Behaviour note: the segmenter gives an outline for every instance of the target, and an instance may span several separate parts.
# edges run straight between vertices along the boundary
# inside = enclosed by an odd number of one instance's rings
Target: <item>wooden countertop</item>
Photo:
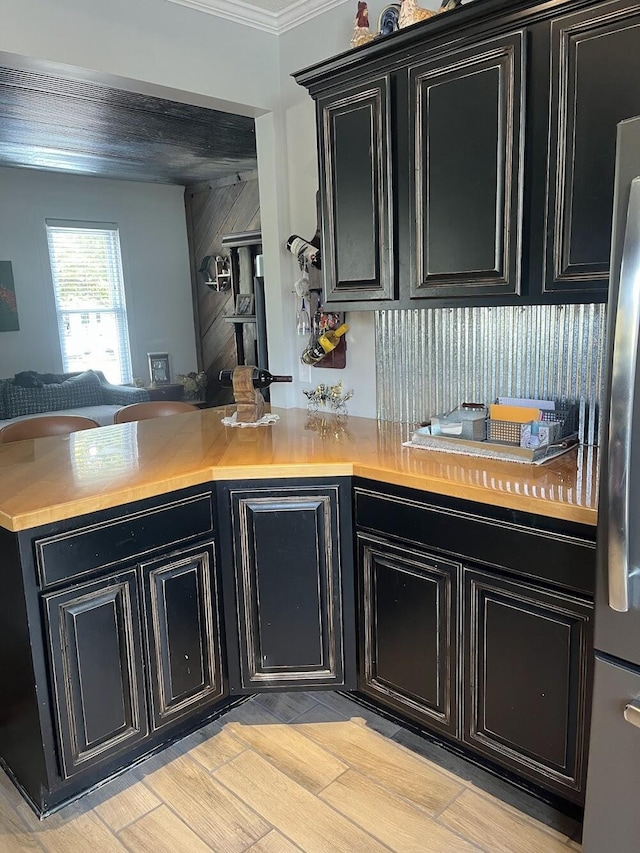
[[[350,475],[552,517],[595,525],[597,519],[596,452],[588,447],[576,450],[542,466],[531,466],[401,447],[412,431],[410,426],[354,417],[341,421],[332,415],[310,415],[303,409],[275,409],[281,418],[275,425],[256,428],[230,428],[221,425],[222,409],[207,410],[80,432],[74,434],[0,445],[0,526],[14,532],[215,480]]]

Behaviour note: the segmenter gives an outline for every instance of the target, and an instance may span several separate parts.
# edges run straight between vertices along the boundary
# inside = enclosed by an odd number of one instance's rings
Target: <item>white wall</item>
[[[292,291],[298,272],[295,260],[283,249],[290,232],[311,236],[315,230],[315,194],[318,184],[314,108],[309,95],[288,76],[294,71],[348,49],[355,15],[355,1],[350,0],[278,37],[162,0],[55,0],[2,0],[0,50],[25,57],[64,63],[119,77],[113,83],[126,88],[259,116],[256,123],[266,286],[270,365],[274,372],[295,374],[295,385],[274,389],[273,400],[280,405],[304,405],[301,388],[341,380],[356,391],[349,410],[355,414],[375,415],[375,356],[372,313],[349,313],[348,366],[344,371],[300,368],[301,343],[295,334],[295,302]],[[372,29],[385,2],[369,3]]]
[[[280,221],[279,244],[265,243],[265,272],[273,271],[270,282],[277,282],[277,299],[281,316],[268,318],[271,326],[280,323],[280,333],[277,339],[270,337],[270,364],[279,371],[291,372],[295,378],[294,387],[276,389],[272,396],[274,402],[297,406],[306,404],[302,391],[321,383],[332,384],[341,380],[345,388],[354,388],[354,397],[349,404],[349,411],[355,415],[376,416],[374,316],[372,312],[349,312],[346,319],[350,327],[348,335],[347,366],[344,370],[328,370],[300,365],[299,356],[304,344],[295,334],[296,301],[292,291],[299,272],[296,260],[284,251],[285,241],[291,232],[310,238],[316,231],[316,195],[318,179],[315,112],[313,102],[307,92],[290,77],[291,73],[348,49],[353,27],[356,3],[348,1],[279,37],[280,75],[280,104],[276,113],[260,118],[257,123],[257,131],[262,222]],[[277,169],[284,175],[275,189],[264,184],[262,155],[278,162]],[[384,5],[377,10],[369,3],[372,24]],[[267,122],[273,122],[268,134],[262,132]],[[273,296],[268,305],[276,303],[275,287]]]
[[[59,372],[62,368],[45,226],[46,218],[103,222],[115,222],[119,225],[134,376],[148,380],[147,352],[170,352],[173,375],[196,369],[195,335],[193,321],[189,258],[182,187],[147,184],[6,168],[0,170],[0,259],[12,262],[21,331],[0,333],[0,379],[24,370]]]
[[[142,82],[151,86],[143,90],[162,95],[162,86],[183,91],[186,101],[211,106],[250,113],[275,108],[278,100],[278,38],[273,35],[162,0],[12,0],[0,0],[0,51],[25,57],[51,61]]]
[[[315,198],[318,182],[315,106],[307,91],[293,81],[292,73],[350,49],[357,3],[350,0],[346,2],[280,36],[279,44],[280,78],[279,123],[280,135],[278,152],[284,163],[286,198],[278,199],[280,219],[283,223],[282,238],[294,233],[309,237],[316,232],[316,205]],[[372,417],[376,415],[374,312],[348,312],[346,320],[349,324],[347,366],[344,370],[325,370],[299,365],[300,340],[288,337],[289,345],[287,354],[297,381],[290,393],[291,405],[301,405],[304,401],[301,389],[313,387],[321,382],[329,384],[342,380],[345,388],[353,388],[355,393],[348,410],[354,414]],[[286,256],[280,247],[281,255],[279,269],[284,329],[295,329],[295,299],[290,291],[299,273],[295,259]],[[368,4],[371,30],[375,32],[379,15],[387,3],[377,0]],[[267,207],[273,203],[272,196],[261,188],[261,204],[263,223],[268,217]],[[438,0],[421,0],[420,5],[433,10],[439,7]],[[268,117],[258,120],[258,128]],[[258,131],[259,155],[261,138]],[[274,397],[283,393],[279,388]]]

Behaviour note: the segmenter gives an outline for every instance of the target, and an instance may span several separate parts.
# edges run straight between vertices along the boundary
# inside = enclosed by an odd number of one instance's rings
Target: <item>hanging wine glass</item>
[[[297,315],[297,332],[299,336],[309,336],[311,328],[309,312],[306,307],[305,297],[302,297],[302,306]]]
[[[294,283],[294,289],[298,297],[303,298],[308,298],[309,294],[309,276],[306,262],[302,269],[300,278]]]

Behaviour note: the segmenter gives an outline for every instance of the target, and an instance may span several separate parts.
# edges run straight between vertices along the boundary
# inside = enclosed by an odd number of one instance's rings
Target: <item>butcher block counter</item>
[[[279,420],[268,427],[223,427],[224,410],[212,409],[0,446],[0,694],[0,762],[37,812],[43,816],[220,714],[242,695],[303,689],[357,691],[367,701],[500,771],[580,806],[584,796],[587,715],[591,678],[596,502],[594,451],[575,450],[540,468],[403,447],[412,426],[278,409]],[[523,675],[513,691],[512,673]]]
[[[540,466],[495,461],[403,447],[413,427],[358,417],[339,418],[330,414],[311,414],[301,409],[274,409],[280,420],[273,425],[254,428],[225,427],[220,422],[225,410],[213,409],[81,432],[65,437],[54,437],[0,445],[0,526],[14,532],[66,519],[207,482],[238,479],[268,479],[292,477],[352,476],[594,526],[597,519],[596,454],[593,449],[581,448]]]

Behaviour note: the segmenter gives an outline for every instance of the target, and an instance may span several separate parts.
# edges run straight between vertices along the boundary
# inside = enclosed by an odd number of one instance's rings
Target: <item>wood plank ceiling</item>
[[[0,166],[18,166],[119,179],[189,185],[257,168],[254,119],[118,89],[90,81],[60,77],[34,70],[17,69],[0,66]]]

